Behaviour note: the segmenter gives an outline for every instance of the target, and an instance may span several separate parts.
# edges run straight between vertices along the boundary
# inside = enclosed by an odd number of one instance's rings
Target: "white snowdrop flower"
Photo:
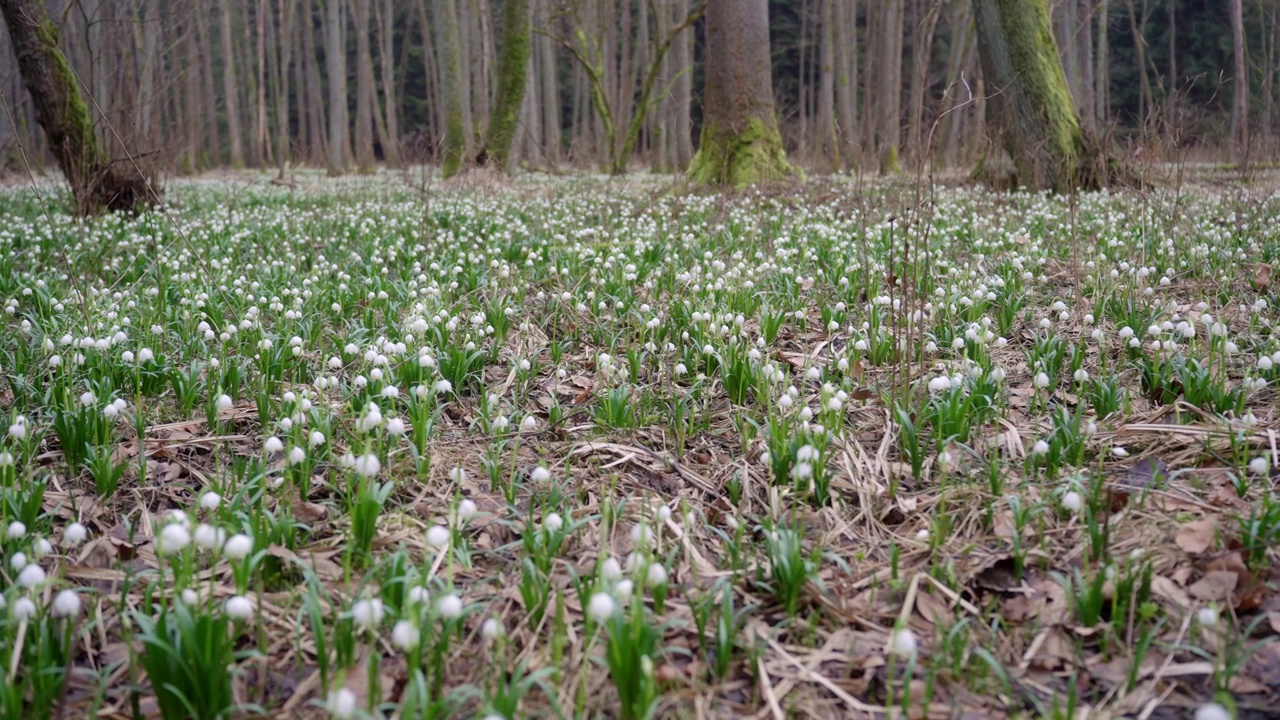
[[[220,529],[205,523],[200,523],[195,529],[193,536],[195,544],[200,548],[206,550],[211,550],[220,546],[225,536],[225,532]]]
[[[240,533],[234,535],[227,539],[223,546],[223,554],[229,559],[238,561],[243,559],[249,555],[253,548],[253,540],[246,534]]]
[[[1043,318],[1038,323],[1039,327],[1043,329],[1047,329],[1051,327],[1051,321],[1047,318]]]
[[[550,472],[546,467],[540,465],[533,469],[530,474],[530,478],[533,482],[540,483],[544,483],[549,481],[551,477]]]
[[[216,492],[212,491],[208,491],[201,495],[200,502],[201,509],[212,511],[218,509],[222,501],[222,497]]]
[[[674,368],[674,373],[678,376],[682,376],[688,373],[688,369],[684,363],[677,363]]]
[[[537,428],[538,420],[536,416],[529,414],[530,415],[525,415],[521,422],[520,426],[521,432],[527,432],[535,430]]]
[[[445,547],[450,542],[451,534],[448,529],[441,525],[434,525],[428,529],[426,536],[427,543],[432,547],[438,549]]]
[[[790,395],[784,394],[778,398],[778,405],[780,409],[785,410],[789,408],[793,405],[793,400]]]
[[[635,525],[631,528],[630,535],[632,542],[637,545],[648,545],[652,539],[652,534],[647,525],[641,523]]]
[[[336,720],[351,720],[356,714],[358,701],[354,693],[346,688],[339,688],[331,693],[327,701],[328,708]]]
[[[154,359],[154,352],[149,348],[142,348],[137,355],[137,359],[139,363],[144,363]]]
[[[552,512],[545,517],[543,524],[546,529],[551,532],[559,532],[563,527],[564,523],[563,519],[558,513]]]
[[[383,398],[387,398],[389,399],[399,397],[399,390],[397,386],[390,385],[383,388],[380,393]]]
[[[296,465],[305,461],[306,457],[306,452],[300,447],[295,446],[290,449],[288,456],[288,462],[292,465]]]
[[[1134,333],[1133,329],[1128,326],[1125,326],[1119,329],[1118,336],[1122,339],[1127,339],[1133,337]]]
[[[442,394],[451,392],[453,388],[451,382],[446,379],[441,379],[434,384],[434,389],[436,393]]]
[[[1123,459],[1128,457],[1129,453],[1125,447],[1117,446],[1112,448],[1111,452],[1114,457]]]
[[[931,378],[928,384],[929,391],[934,393],[946,391],[951,388],[951,379],[945,375]]]
[[[381,599],[362,599],[353,604],[351,612],[353,622],[361,629],[368,629],[376,627],[380,624],[384,616],[384,608]]]
[[[1081,368],[1076,370],[1073,376],[1076,382],[1081,383],[1087,382],[1089,378],[1089,373],[1083,368]]]
[[[646,582],[648,586],[652,587],[666,584],[668,580],[668,574],[665,567],[661,564],[656,562],[649,565],[646,574]]]
[[[164,527],[156,541],[156,550],[163,555],[167,555],[179,552],[188,546],[191,540],[190,534],[184,525],[177,523],[172,523]]]
[[[602,592],[598,592],[592,596],[588,603],[587,614],[595,622],[603,622],[613,615],[616,609],[616,604],[613,598],[609,594]]]
[[[821,379],[821,370],[817,367],[810,367],[806,372],[806,379],[815,381]]]
[[[25,423],[15,423],[9,426],[8,431],[9,435],[16,440],[21,440],[25,438],[26,434],[26,427]]]
[[[1272,369],[1273,365],[1271,358],[1265,355],[1259,357],[1257,361],[1257,369],[1264,371],[1268,371]]]
[[[670,520],[672,516],[672,512],[669,506],[663,504],[658,507],[655,513],[655,516],[659,522],[664,523]]]
[[[15,463],[14,455],[7,451],[0,451],[0,468],[12,467]]]
[[[837,397],[831,397],[827,402],[827,410],[835,412],[842,410],[842,404],[841,400]]]
[[[410,605],[421,605],[427,603],[429,599],[429,592],[426,587],[418,585],[410,587],[406,595],[406,603]]]
[[[199,602],[199,597],[197,592],[194,589],[188,588],[182,591],[179,595],[179,600],[185,605],[192,607],[196,606]]]
[[[116,418],[119,414],[119,409],[113,404],[108,404],[103,408],[102,412],[104,417],[111,418]]]
[[[377,456],[370,453],[367,453],[355,459],[353,470],[359,475],[363,477],[372,477],[377,475],[381,468],[381,463]]]
[[[928,528],[923,528],[918,530],[916,534],[916,539],[920,541],[928,541],[930,536],[930,532]]]
[[[63,544],[66,546],[73,546],[77,545],[85,540],[87,536],[87,530],[84,525],[78,522],[73,522],[64,530],[63,537]]]
[[[614,557],[609,557],[602,563],[600,572],[603,579],[611,582],[616,581],[622,577],[622,569],[620,564]]]
[[[10,568],[15,571],[20,571],[28,565],[28,561],[25,553],[18,551],[13,554],[10,559]]]
[[[460,466],[456,466],[450,470],[449,477],[451,481],[461,484],[466,481],[467,473],[465,469]]]
[[[264,452],[267,454],[272,454],[283,451],[284,447],[283,443],[277,436],[272,436],[267,438],[264,444]]]
[[[803,407],[798,416],[802,423],[806,423],[812,419],[813,415],[813,411],[808,407]]]
[[[74,618],[79,614],[81,607],[81,601],[77,593],[71,590],[61,590],[54,598],[52,604],[53,613],[55,617]]]
[[[386,429],[389,435],[396,436],[404,435],[407,429],[405,422],[401,419],[397,417],[393,417],[386,422]]]
[[[436,609],[440,616],[447,620],[457,619],[461,615],[463,608],[463,604],[461,599],[456,593],[450,593],[440,598],[437,602]]]
[[[508,428],[510,423],[509,419],[503,415],[498,415],[492,422],[493,427],[496,432],[501,433],[505,432]]]
[[[505,630],[500,620],[495,617],[488,617],[482,625],[481,631],[482,637],[488,640],[493,640],[505,635]]]
[[[1232,720],[1233,717],[1230,711],[1218,703],[1210,702],[1197,708],[1194,714],[1194,720]]]
[[[913,631],[908,628],[904,627],[893,631],[890,638],[889,649],[892,655],[905,659],[908,659],[915,656],[918,651],[918,641]]]
[[[287,417],[279,420],[278,423],[279,427],[287,433],[288,431],[292,429],[293,424],[293,420]]]
[[[1064,493],[1061,498],[1061,504],[1063,508],[1073,513],[1079,512],[1082,506],[1082,498],[1078,492],[1072,490]]]
[[[25,536],[27,532],[25,524],[19,521],[13,521],[8,526],[6,535],[10,539],[19,539]]]
[[[30,598],[24,597],[20,597],[14,602],[12,613],[15,620],[29,619],[34,616],[37,610],[35,603]]]
[[[1218,610],[1214,606],[1210,605],[1199,609],[1197,613],[1197,621],[1203,627],[1213,627],[1217,625],[1219,618]]]
[[[325,435],[317,430],[311,432],[309,437],[308,446],[314,448],[323,445],[326,441]]]
[[[476,515],[478,511],[476,503],[470,499],[464,499],[458,504],[457,517],[464,522],[468,521]]]
[[[1261,456],[1255,458],[1249,462],[1248,468],[1250,472],[1255,475],[1264,476],[1268,475],[1269,467],[1269,461],[1265,456]]]
[[[40,565],[32,563],[22,568],[18,575],[17,583],[24,588],[31,589],[42,585],[46,579],[46,573]]]
[[[420,632],[414,624],[407,620],[400,620],[393,626],[392,635],[392,642],[394,646],[402,651],[408,651],[414,649],[419,644],[420,638]]]
[[[1034,386],[1041,389],[1047,388],[1050,382],[1049,376],[1043,372],[1039,372],[1034,378]]]
[[[1033,445],[1032,452],[1033,455],[1042,455],[1047,454],[1050,448],[1048,443],[1043,440],[1039,440]]]

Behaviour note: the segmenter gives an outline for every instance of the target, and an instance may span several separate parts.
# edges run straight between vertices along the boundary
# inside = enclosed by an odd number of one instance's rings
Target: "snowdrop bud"
[[[30,589],[40,586],[45,582],[47,576],[44,570],[37,564],[32,563],[24,566],[18,576],[17,581],[19,585],[25,588]]]
[[[301,448],[296,446],[290,449],[288,457],[289,464],[294,465],[302,463],[306,458],[306,452]]]
[[[593,595],[588,603],[587,613],[590,618],[597,622],[602,622],[608,619],[615,612],[616,604],[612,597],[606,593],[601,592]]]
[[[1262,456],[1252,459],[1248,466],[1250,472],[1255,475],[1266,476],[1269,470],[1269,463],[1267,458]]]
[[[156,542],[158,552],[163,555],[173,554],[179,552],[189,545],[191,538],[187,529],[181,523],[172,523],[163,528]]]
[[[505,634],[505,630],[500,620],[494,617],[487,618],[482,626],[481,631],[482,636],[486,639],[491,640],[501,637]]]
[[[383,602],[379,599],[361,599],[354,604],[351,611],[353,622],[361,629],[368,629],[378,626],[382,621],[384,614]]]
[[[462,600],[457,594],[451,593],[440,598],[437,603],[437,611],[441,617],[447,620],[455,619],[461,615],[463,608]]]
[[[201,508],[211,511],[218,509],[221,503],[222,499],[218,493],[211,491],[205,493],[201,496],[200,503]]]
[[[1212,606],[1207,606],[1198,610],[1197,615],[1197,620],[1200,625],[1207,628],[1216,626],[1218,622],[1219,616],[1217,609]]]
[[[65,546],[74,546],[84,541],[87,536],[87,531],[84,525],[78,522],[74,522],[64,530],[63,539]]]
[[[563,518],[557,513],[553,512],[548,514],[544,520],[544,527],[551,532],[557,532],[563,528]]]
[[[1048,443],[1043,440],[1039,440],[1033,445],[1032,452],[1033,455],[1043,455],[1047,453],[1050,448]]]
[[[651,587],[663,585],[667,583],[668,578],[668,574],[664,566],[656,562],[649,565],[646,574],[646,584]]]
[[[267,438],[264,444],[264,452],[267,454],[271,454],[282,451],[284,447],[282,442],[277,436],[272,436]]]
[[[350,690],[346,688],[340,688],[331,693],[327,703],[329,710],[337,720],[349,720],[356,716],[358,701],[354,693]]]
[[[543,466],[538,466],[530,473],[530,478],[533,482],[542,483],[549,481],[551,476],[549,470]]]
[[[1061,497],[1061,504],[1063,508],[1073,513],[1079,512],[1082,506],[1082,499],[1079,493],[1075,491],[1068,491]]]
[[[1194,714],[1194,720],[1232,720],[1232,714],[1223,706],[1217,703],[1210,702],[1197,708]]]
[[[53,614],[57,617],[73,618],[79,614],[81,607],[81,601],[78,595],[72,590],[62,590],[55,597],[52,604]]]
[[[25,536],[27,532],[25,524],[19,521],[12,521],[7,528],[7,537],[10,539],[19,539]]]
[[[434,548],[439,549],[444,547],[450,542],[450,533],[448,529],[440,525],[435,525],[427,530],[426,538],[429,545]]]
[[[14,602],[12,611],[14,619],[19,620],[30,618],[35,615],[37,609],[35,604],[30,598],[22,597]]]
[[[602,578],[608,581],[615,581],[621,578],[622,574],[622,569],[618,561],[614,557],[609,557],[602,563],[601,570],[601,574]]]
[[[248,556],[253,548],[253,541],[248,535],[242,534],[236,534],[227,539],[223,547],[223,552],[226,557],[232,560],[241,560]]]
[[[900,658],[908,659],[916,655],[918,648],[918,641],[913,631],[908,628],[904,627],[895,630],[890,637],[890,653]]]
[[[403,651],[408,651],[413,649],[419,644],[420,638],[420,632],[412,623],[406,620],[400,620],[394,625],[392,633],[392,642],[394,646]]]
[[[381,463],[377,456],[370,454],[364,454],[354,460],[353,469],[357,474],[363,477],[372,477],[377,475],[381,468]]]

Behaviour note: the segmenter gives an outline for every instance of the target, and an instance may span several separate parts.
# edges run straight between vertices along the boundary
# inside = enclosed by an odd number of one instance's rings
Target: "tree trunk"
[[[900,170],[898,155],[901,141],[902,43],[904,20],[903,0],[886,0],[883,5],[880,48],[877,135],[881,159],[880,168],[882,173],[892,173]]]
[[[497,68],[496,97],[486,139],[477,159],[478,163],[492,166],[504,172],[510,170],[512,144],[520,124],[520,117],[528,73],[531,44],[531,20],[529,0],[505,0],[501,36],[498,43],[501,50]]]
[[[704,117],[699,150],[690,167],[689,176],[698,184],[721,184],[737,188],[755,183],[793,179],[798,172],[787,163],[777,124],[772,86],[768,7],[767,0],[708,0],[706,7],[706,49]]]
[[[373,141],[373,125],[374,87],[372,62],[369,38],[370,0],[354,0],[354,15],[356,42],[357,47],[356,54],[357,74],[356,81],[356,107],[354,141],[354,149],[357,168],[360,173],[369,173],[374,170],[375,164]]]
[[[306,10],[301,30],[301,37],[304,59],[307,103],[306,112],[311,143],[307,149],[310,160],[318,165],[326,162],[326,136],[325,117],[322,110],[325,105],[322,90],[321,75],[315,43],[316,5],[315,0],[301,0]]]
[[[928,150],[925,146],[927,139],[923,130],[926,90],[929,84],[929,73],[935,32],[941,12],[940,6],[931,3],[919,6],[926,16],[914,22],[916,31],[913,35],[913,44],[909,102],[908,139],[911,149],[910,155],[913,162],[921,162]]]
[[[687,168],[693,159],[691,108],[692,104],[694,32],[689,32],[678,38],[675,43],[676,53],[673,59],[672,71],[679,74],[675,82],[673,112],[670,127],[675,139],[675,162],[678,169]],[[689,0],[675,0],[675,21],[687,16],[689,12]]]
[[[278,82],[276,90],[276,118],[277,122],[276,139],[276,157],[280,170],[280,177],[283,178],[286,167],[290,161],[290,152],[289,73],[291,61],[292,41],[296,0],[279,0],[280,19],[278,49]]]
[[[382,141],[384,157],[387,163],[392,166],[398,166],[400,162],[399,146],[400,140],[400,114],[399,93],[397,92],[394,48],[395,14],[396,6],[393,0],[384,0],[379,16],[379,54],[381,77],[384,98],[385,132]],[[407,28],[406,33],[406,46],[409,32]],[[407,13],[406,18],[412,23]]]
[[[1093,56],[1093,10],[1094,0],[1080,0],[1079,5],[1078,31],[1075,40],[1078,46],[1077,53],[1081,74],[1081,93],[1076,100],[1083,128],[1086,133],[1094,133],[1096,114],[1096,85]]]
[[[857,30],[856,26],[857,10],[856,0],[834,0],[836,4],[835,26],[840,38],[836,45],[836,82],[835,93],[838,125],[837,130],[841,149],[840,156],[845,167],[852,167],[854,151],[856,144],[857,84]]]
[[[553,167],[559,162],[561,154],[561,100],[558,87],[557,55],[552,38],[546,35],[541,35],[538,40],[540,58],[542,107],[544,116],[542,121],[544,154],[547,161]]]
[[[984,77],[992,85],[988,117],[999,127],[1021,183],[1036,189],[1047,188],[1062,192],[1073,190],[1082,184],[1083,135],[1058,57],[1050,27],[1047,0],[973,0],[979,51]]]
[[[458,14],[455,0],[442,0],[441,37],[439,42],[442,58],[442,89],[445,117],[442,175],[447,179],[459,172],[467,155],[467,150],[462,69],[462,53]]]
[[[1108,4],[1110,0],[1099,0],[1097,15],[1098,34],[1097,51],[1095,59],[1095,119],[1100,127],[1105,126],[1110,121],[1109,64],[1109,46],[1107,37],[1110,17]]]
[[[1148,126],[1153,108],[1153,96],[1149,77],[1147,64],[1145,31],[1147,18],[1147,8],[1145,0],[1142,11],[1140,21],[1135,12],[1134,0],[1127,0],[1127,6],[1128,16],[1135,49],[1140,85],[1139,110],[1139,123],[1144,129]]]
[[[1243,172],[1246,168],[1248,156],[1248,101],[1249,89],[1246,44],[1244,29],[1242,0],[1230,0],[1230,16],[1233,44],[1233,97],[1231,123],[1232,153],[1239,170]]]
[[[156,197],[148,179],[137,172],[132,162],[113,165],[96,139],[90,113],[81,95],[74,73],[58,46],[58,33],[40,0],[1,0],[0,5],[23,80],[30,94],[36,117],[46,136],[50,150],[67,180],[78,212],[82,214],[91,214],[105,210],[133,211],[151,204]]]
[[[230,7],[230,0],[218,0],[220,17],[221,39],[224,69],[223,73],[224,91],[231,165],[238,168],[244,166],[244,158],[239,101],[240,86],[236,78],[234,45],[232,31],[232,21]]]
[[[835,50],[835,14],[833,3],[837,0],[821,0],[821,22],[818,31],[820,35],[819,43],[818,131],[821,142],[819,146],[830,171],[839,170],[842,165],[840,157],[840,144],[837,137],[837,127],[835,115],[835,91],[836,83]]]
[[[350,153],[348,123],[346,56],[344,37],[345,16],[342,0],[328,0],[328,16],[326,24],[326,42],[325,51],[329,90],[329,131],[328,156],[329,172],[334,175],[345,173]]]
[[[221,135],[216,114],[217,102],[216,83],[214,75],[214,53],[206,22],[205,1],[200,0],[195,11],[197,43],[201,59],[202,82],[205,99],[204,105],[207,113],[204,120],[208,142],[206,153],[208,161],[215,165],[222,165]]]

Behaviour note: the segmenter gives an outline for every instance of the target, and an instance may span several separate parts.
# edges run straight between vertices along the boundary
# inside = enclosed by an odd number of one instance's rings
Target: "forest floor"
[[[1062,198],[898,183],[816,183],[784,192],[702,195],[650,177],[609,185],[594,177],[447,185],[408,173],[335,180],[307,175],[286,186],[240,176],[170,182],[165,211],[76,223],[28,188],[0,192],[1,403],[10,429],[0,442],[0,717],[740,717],[1185,717],[1269,717],[1280,689],[1279,446],[1280,327],[1273,269],[1280,256],[1275,188],[1218,183]]]

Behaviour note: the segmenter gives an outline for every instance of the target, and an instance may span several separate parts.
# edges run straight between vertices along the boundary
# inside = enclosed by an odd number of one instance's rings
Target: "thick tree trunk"
[[[1079,121],[1056,50],[1050,26],[1047,0],[973,0],[977,36],[984,77],[992,87],[988,116],[999,128],[1018,173],[1018,182],[1031,187],[1068,191],[1081,186],[1084,143]]]
[[[559,162],[561,154],[561,102],[559,87],[556,49],[552,38],[542,34],[538,39],[539,47],[541,77],[540,79],[543,115],[542,128],[544,134],[543,143],[544,154],[548,164],[554,166]]]
[[[440,46],[442,58],[442,90],[445,118],[442,175],[447,178],[459,173],[467,154],[464,95],[462,72],[462,52],[457,7],[454,0],[443,0],[441,4],[442,9]]]
[[[279,59],[277,68],[278,78],[276,90],[276,158],[279,165],[281,178],[290,160],[290,128],[289,99],[290,95],[289,80],[295,7],[295,0],[279,0],[280,23],[279,27],[278,54]]]
[[[328,0],[327,12],[325,52],[329,87],[329,123],[328,164],[330,174],[341,174],[345,172],[350,154],[348,123],[346,56],[344,38],[345,17],[342,0]]]
[[[917,6],[926,16],[916,20],[914,24],[916,31],[913,35],[912,59],[909,96],[908,139],[911,150],[910,156],[913,162],[921,162],[928,150],[925,146],[928,140],[924,126],[925,97],[930,75],[929,71],[935,33],[942,8],[932,3]]]
[[[1080,0],[1079,7],[1078,31],[1075,40],[1078,46],[1077,55],[1081,72],[1081,93],[1076,99],[1077,107],[1081,116],[1082,126],[1086,133],[1095,133],[1096,105],[1096,85],[1093,55],[1093,10],[1094,0]]]
[[[836,82],[835,93],[838,125],[837,129],[841,150],[840,155],[845,167],[853,167],[856,141],[857,87],[857,30],[856,26],[857,10],[856,0],[834,0],[836,4],[836,15],[835,22],[839,40],[836,44]]]
[[[366,173],[372,172],[375,166],[373,138],[374,81],[369,36],[370,8],[370,0],[354,0],[354,20],[355,24],[357,77],[354,147],[356,163],[359,172]]]
[[[1105,126],[1110,121],[1109,64],[1109,51],[1108,34],[1110,14],[1108,4],[1110,0],[1099,0],[1097,11],[1097,29],[1098,37],[1095,60],[1095,70],[1094,74],[1095,86],[1095,118],[1099,127]]]
[[[236,78],[234,42],[232,31],[232,22],[230,6],[230,0],[218,0],[219,10],[223,64],[224,95],[227,118],[227,126],[229,139],[230,159],[232,167],[243,167],[244,158],[239,101],[240,86]]]
[[[1248,101],[1249,89],[1246,44],[1244,29],[1242,0],[1230,0],[1230,14],[1233,43],[1233,97],[1231,123],[1232,153],[1238,167],[1242,172],[1246,167],[1249,147],[1248,128]]]
[[[837,127],[835,113],[836,100],[835,95],[836,80],[835,53],[835,12],[833,4],[836,0],[821,0],[821,22],[819,28],[819,62],[818,129],[821,153],[830,171],[841,169],[840,146],[837,136]]]
[[[524,100],[531,46],[531,20],[529,0],[505,0],[501,35],[498,44],[501,49],[497,67],[496,96],[485,142],[477,157],[478,163],[492,166],[504,172],[509,170],[513,142],[520,124],[520,114]]]
[[[677,169],[687,169],[693,158],[691,108],[692,104],[694,32],[684,34],[675,41],[675,51],[671,72],[679,74],[675,82],[674,93],[673,114],[670,123],[670,132],[674,135],[675,161]],[[689,0],[675,0],[674,6],[676,23],[689,14]]]
[[[690,167],[689,176],[698,184],[718,184],[740,187],[760,182],[787,180],[796,177],[797,171],[788,164],[777,125],[772,88],[768,7],[767,0],[708,0],[706,7],[706,77],[704,117],[699,150]]]
[[[898,155],[901,142],[901,112],[904,15],[903,0],[885,0],[881,16],[881,36],[879,66],[879,79],[877,137],[881,160],[880,169],[883,174],[900,171]]]
[[[381,80],[384,98],[385,132],[382,141],[384,157],[387,163],[392,166],[398,166],[400,162],[399,146],[400,140],[400,93],[397,91],[394,48],[395,14],[396,6],[393,0],[384,0],[379,15],[379,53]],[[407,13],[405,17],[411,22],[411,13]],[[406,29],[406,46],[409,30]]]
[[[105,210],[133,211],[150,204],[156,197],[148,179],[137,172],[132,162],[113,165],[97,142],[90,113],[82,97],[73,72],[58,46],[58,33],[40,0],[1,0],[0,5],[23,80],[30,94],[36,117],[46,136],[49,148],[69,183],[78,213],[90,214]]]

